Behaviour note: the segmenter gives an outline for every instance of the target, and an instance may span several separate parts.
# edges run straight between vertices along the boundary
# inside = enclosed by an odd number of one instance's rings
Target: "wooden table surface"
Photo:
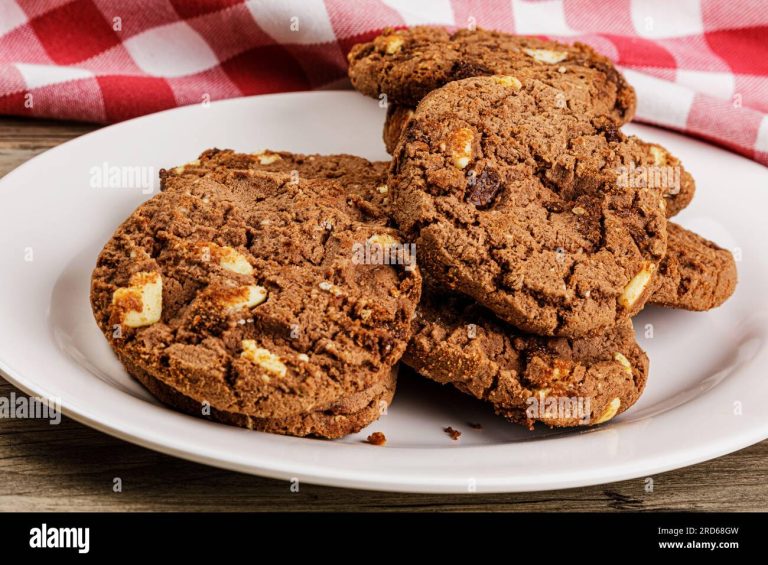
[[[605,485],[549,492],[513,494],[417,495],[355,491],[302,484],[298,492],[292,492],[289,483],[225,471],[173,458],[121,441],[65,418],[58,427],[41,420],[0,419],[0,511],[196,511],[201,510],[248,511],[261,510],[306,511],[332,510],[363,511],[417,510],[518,511],[700,510],[707,511],[764,511],[768,509],[768,441],[712,461],[653,477],[653,492],[646,492],[644,478]],[[96,128],[88,125],[0,118],[0,177],[36,154]],[[15,389],[0,378],[0,396],[8,397]],[[114,478],[122,479],[122,492],[113,492]]]

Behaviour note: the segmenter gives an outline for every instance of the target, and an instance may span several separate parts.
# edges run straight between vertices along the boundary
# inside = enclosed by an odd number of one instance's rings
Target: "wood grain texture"
[[[64,418],[60,425],[50,425],[47,421],[0,419],[0,511],[332,511],[656,511],[660,510],[759,511],[768,510],[768,441],[720,458],[688,468],[653,476],[653,492],[647,492],[644,478],[606,485],[549,492],[512,494],[420,495],[356,491],[301,484],[298,492],[292,492],[290,483],[229,472],[181,460],[129,444]],[[91,125],[0,118],[0,177],[42,151],[97,128]],[[22,394],[0,378],[0,395]],[[113,492],[114,479],[122,481],[122,492]]]

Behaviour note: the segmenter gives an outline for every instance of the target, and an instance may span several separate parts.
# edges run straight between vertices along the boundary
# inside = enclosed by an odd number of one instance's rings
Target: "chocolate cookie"
[[[639,186],[653,184],[664,188],[667,217],[672,217],[690,204],[695,192],[695,183],[693,178],[684,168],[679,160],[661,145],[645,142],[634,136],[628,137],[618,130],[609,137],[615,141],[631,141],[608,147],[607,137],[600,136],[592,139],[590,144],[574,144],[572,148],[574,158],[592,168],[597,168],[596,160],[603,169],[615,168],[621,174],[627,184],[634,183]],[[387,151],[392,155],[408,122],[414,114],[414,109],[396,105],[389,105],[383,136]],[[550,152],[540,157],[546,162],[552,161],[556,156],[556,152]]]
[[[669,223],[667,227],[668,233],[668,242],[667,253],[659,267],[656,286],[650,302],[668,307],[697,311],[702,311],[718,307],[733,294],[737,280],[736,264],[730,251],[721,248],[714,243],[673,223]]]
[[[558,88],[565,96],[573,109],[587,116],[620,125],[630,121],[635,112],[636,100],[634,90],[608,59],[584,44],[566,45],[558,42],[479,29],[457,31],[452,34],[442,28],[428,27],[416,27],[406,30],[386,30],[371,42],[355,45],[348,55],[350,79],[354,87],[364,94],[374,97],[386,95],[388,102],[413,107],[427,94],[449,82],[470,77],[511,74],[522,80],[534,78]]]
[[[389,214],[389,197],[386,182],[389,162],[372,162],[360,157],[346,154],[324,155],[313,154],[309,155],[279,151],[266,150],[254,153],[237,153],[232,150],[209,149],[202,153],[196,160],[181,166],[160,170],[161,190],[165,185],[168,178],[181,175],[204,176],[216,171],[251,170],[292,174],[294,179],[302,178],[335,180],[342,184],[348,195],[355,200],[356,205],[368,215],[367,221],[385,221]]]
[[[560,91],[536,79],[522,81],[510,76],[457,80],[429,94],[419,105],[394,156],[388,184],[394,199],[393,214],[401,229],[417,246],[420,267],[442,288],[468,294],[508,322],[531,333],[572,337],[599,334],[638,312],[651,294],[655,272],[666,251],[666,208],[661,187],[621,183],[615,165],[632,142],[614,128],[598,128],[583,115],[558,102]]]
[[[124,222],[100,254],[92,281],[91,303],[98,324],[127,370],[162,401],[186,412],[253,429],[282,433],[335,437],[354,432],[379,416],[382,402],[389,402],[394,388],[392,368],[402,354],[410,336],[410,322],[421,292],[418,270],[359,260],[355,247],[393,242],[398,233],[384,226],[366,223],[368,215],[337,181],[306,179],[257,171],[220,169],[202,177],[191,175],[165,176],[164,191],[141,206]]]
[[[648,358],[636,343],[631,321],[625,320],[602,336],[574,339],[532,336],[501,322],[485,309],[465,298],[436,295],[425,289],[413,326],[413,336],[402,361],[422,375],[443,384],[450,384],[463,392],[490,403],[499,415],[532,429],[537,421],[553,427],[591,425],[605,422],[632,406],[642,393],[648,373]]]
[[[378,220],[391,214],[386,178],[389,162],[379,161],[373,162],[353,155],[308,155],[279,151],[267,150],[255,153],[237,153],[231,150],[208,149],[198,159],[185,165],[161,171],[163,183],[172,176],[187,175],[202,176],[222,171],[226,174],[233,170],[255,170],[291,173],[295,171],[303,178],[334,179],[342,183],[347,191],[359,198],[358,203],[373,219]],[[732,256],[726,251],[713,252],[712,244],[692,234],[686,238],[675,236],[686,230],[675,225],[675,232],[670,231],[666,256],[657,274],[657,289],[648,301],[672,308],[689,309],[705,309],[706,302],[693,298],[690,293],[670,293],[668,289],[680,287],[679,266],[712,252],[719,260],[718,269],[724,273],[734,271]],[[708,287],[712,295],[720,299],[709,308],[721,304],[730,293],[725,285],[728,279],[723,277],[718,279],[715,268],[708,272],[703,262],[698,273],[688,270],[687,288],[696,289],[700,296]],[[638,141],[647,152],[647,160],[659,160],[660,154],[668,163],[679,164],[678,160],[662,147]],[[414,112],[400,112],[400,117],[388,114],[388,120],[393,128],[401,129]],[[693,181],[690,175],[682,169],[683,188],[679,194],[693,194]],[[406,108],[392,105],[389,110]],[[666,273],[677,278],[666,280]],[[655,155],[650,148],[659,148]],[[668,214],[672,205],[668,204],[667,209]],[[674,266],[666,266],[674,260]],[[669,203],[675,197],[668,197]]]

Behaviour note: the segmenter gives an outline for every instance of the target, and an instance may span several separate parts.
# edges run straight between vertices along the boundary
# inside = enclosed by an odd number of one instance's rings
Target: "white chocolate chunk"
[[[256,285],[245,285],[221,294],[218,300],[219,304],[229,313],[256,306],[262,303],[266,300],[268,294],[266,288]]]
[[[246,275],[251,275],[253,272],[253,268],[245,256],[240,253],[233,248],[226,246],[218,248],[220,249],[218,259],[219,265],[223,268],[230,271]]]
[[[630,310],[641,296],[650,282],[652,275],[656,267],[652,262],[646,262],[643,267],[629,282],[625,287],[619,299],[620,304],[625,310]]]
[[[397,245],[400,243],[395,237],[389,234],[376,234],[372,236],[366,241],[371,245],[378,245],[382,247],[382,248]]]
[[[523,49],[524,52],[539,62],[551,64],[555,64],[561,62],[567,58],[567,52],[557,51],[545,49]]]
[[[468,128],[460,128],[454,132],[450,141],[450,148],[449,146],[451,160],[454,166],[460,169],[465,168],[470,162],[472,155],[472,143],[474,136],[473,131]]]
[[[650,152],[653,157],[653,161],[655,166],[663,166],[667,164],[667,153],[661,148],[657,146],[652,145],[648,148]]]
[[[264,348],[257,347],[255,340],[243,340],[241,343],[243,351],[242,350],[241,357],[257,365],[269,373],[283,378],[287,372],[287,367],[283,364],[278,355],[275,354]]]
[[[384,38],[384,49],[385,53],[392,55],[400,51],[404,42],[403,38],[398,35],[391,35]]]
[[[632,376],[632,368],[631,364],[627,358],[621,352],[616,352],[613,357],[615,361],[619,363],[630,376]]]
[[[214,243],[205,243],[203,244],[198,244],[203,260],[212,260],[216,262],[224,269],[241,274],[248,275],[253,274],[253,268],[244,255],[233,248],[228,246],[220,246]]]
[[[335,296],[339,296],[341,294],[341,290],[330,282],[328,281],[321,281],[318,285],[321,290],[331,293]]]
[[[621,405],[621,401],[618,397],[611,400],[611,401],[600,416],[594,423],[599,424],[603,423],[613,418],[617,413]]]
[[[129,327],[140,327],[154,324],[160,320],[162,312],[162,276],[156,272],[138,272],[131,277],[129,287],[117,289],[113,295],[112,304],[119,314],[119,319],[121,323]]]
[[[268,151],[263,151],[252,154],[258,159],[260,165],[268,165],[273,163],[282,159],[279,154]]]
[[[497,75],[493,77],[495,82],[503,86],[512,88],[515,90],[519,90],[522,88],[522,84],[520,80],[514,76],[508,75]]]

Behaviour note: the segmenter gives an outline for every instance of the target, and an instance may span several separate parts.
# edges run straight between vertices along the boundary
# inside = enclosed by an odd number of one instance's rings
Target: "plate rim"
[[[214,458],[204,449],[193,451],[181,449],[152,439],[134,430],[119,429],[91,415],[87,411],[72,405],[65,405],[62,398],[61,412],[76,421],[119,439],[176,457],[216,467],[284,480],[297,473],[308,483],[348,488],[398,492],[467,493],[465,483],[460,486],[455,478],[445,477],[419,478],[413,474],[406,484],[402,476],[393,477],[377,476],[374,471],[362,477],[346,476],[344,470],[322,473],[315,471],[298,472],[281,469],[279,465],[270,467]],[[615,482],[641,476],[646,473],[654,474],[702,462],[743,448],[768,438],[768,420],[761,426],[753,426],[735,437],[729,437],[693,450],[689,457],[672,459],[665,464],[657,461],[658,455],[645,459],[644,465],[624,463],[598,470],[590,469],[580,470],[570,479],[543,485],[535,476],[530,483],[512,483],[501,480],[484,480],[482,487],[478,484],[477,492],[497,493],[541,491]],[[36,164],[38,160],[93,136],[144,120],[150,120],[164,114],[195,111],[197,105],[193,104],[146,115],[100,128],[62,143],[27,160],[0,179],[0,199],[5,185],[13,182],[15,177]],[[318,96],[331,97],[350,94],[360,96],[349,91],[312,91],[306,92],[281,93],[237,98],[218,101],[210,104],[220,106],[270,98]],[[4,378],[27,394],[45,396],[45,389],[17,372],[0,358],[0,372]],[[506,446],[470,446],[462,450],[497,448],[510,449]],[[388,450],[405,451],[411,449],[393,447]],[[729,153],[750,163],[757,164],[743,157]],[[725,149],[713,146],[717,150],[728,153]],[[704,143],[694,138],[688,138],[693,142]],[[657,129],[643,123],[643,127]],[[448,451],[452,448],[435,448]]]
[[[62,402],[61,413],[83,425],[126,442],[177,458],[222,469],[279,480],[290,480],[298,475],[302,482],[322,486],[386,492],[448,494],[467,494],[467,484],[452,478],[412,478],[405,484],[402,478],[393,479],[385,475],[378,476],[374,485],[372,477],[360,478],[339,473],[335,474],[291,471],[272,467],[246,465],[176,448],[135,433],[130,433],[98,420],[66,405]],[[618,474],[614,469],[609,480],[597,483],[590,470],[581,471],[574,478],[545,486],[536,485],[531,482],[510,484],[500,480],[484,480],[477,493],[495,494],[521,492],[542,492],[614,483],[647,475],[654,475],[690,466],[726,455],[753,445],[768,438],[768,425],[765,430],[752,433],[736,442],[725,445],[725,441],[709,445],[711,449],[701,449],[682,463],[678,460],[671,460],[667,463],[655,463],[661,456],[647,459],[643,465],[630,467],[629,462],[618,467],[628,467]],[[5,379],[28,395],[46,396],[30,386],[21,378],[14,377],[5,363],[0,359],[0,373]],[[388,448],[395,451],[408,452],[410,448]],[[465,449],[485,449],[489,446],[473,446]],[[188,418],[194,417],[178,414]]]

